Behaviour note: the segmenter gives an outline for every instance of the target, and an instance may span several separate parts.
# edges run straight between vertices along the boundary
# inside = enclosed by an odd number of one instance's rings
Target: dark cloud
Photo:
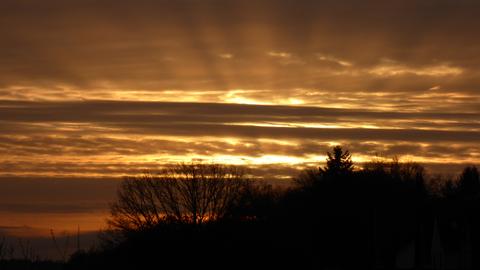
[[[86,91],[105,88],[126,89],[185,89],[222,90],[235,88],[288,90],[300,88],[382,91],[423,91],[441,83],[445,90],[473,92],[478,88],[480,80],[478,71],[480,60],[476,52],[480,50],[476,29],[479,23],[479,2],[466,0],[418,1],[314,1],[267,0],[255,1],[228,0],[126,1],[72,1],[66,2],[48,0],[44,1],[3,1],[0,8],[2,45],[0,85],[29,85],[55,87],[63,84],[82,89]],[[386,65],[397,71],[395,75],[371,75],[371,71]],[[443,66],[459,69],[461,74],[444,72],[436,75],[431,71]],[[232,55],[228,60],[218,56],[226,54]],[[337,61],[343,61],[351,65],[340,65]],[[268,52],[278,52],[273,58]]]
[[[8,123],[46,124],[67,123],[76,130],[88,129],[88,125],[95,125],[99,131],[104,128],[103,133],[176,136],[198,136],[309,139],[330,140],[339,139],[388,141],[451,142],[478,142],[478,121],[480,115],[472,113],[404,113],[365,111],[308,107],[211,104],[145,102],[4,102],[0,107],[0,111],[4,116],[3,121],[7,123],[4,129],[9,129]],[[354,127],[344,128],[316,128],[297,126],[304,124],[317,125],[338,123],[343,124],[361,125],[361,121],[379,125],[375,128]],[[403,129],[391,123],[399,120],[412,120],[411,127],[408,122],[403,122]],[[54,125],[50,127],[50,132],[63,132]],[[439,125],[434,121],[442,121],[440,129],[432,128]],[[395,128],[384,128],[385,123]],[[421,122],[414,123],[418,120],[426,122],[424,127]],[[68,125],[63,128],[69,132]],[[99,145],[101,142],[89,142]],[[350,123],[351,118],[357,119]],[[274,124],[285,125],[280,127]]]
[[[414,156],[425,159],[450,160],[449,155],[458,155],[461,162],[478,160],[479,125],[477,113],[443,112],[388,112],[353,109],[339,109],[315,107],[275,106],[231,104],[116,101],[45,102],[2,101],[0,105],[2,116],[0,143],[0,153],[5,157],[0,165],[2,172],[12,174],[19,173],[42,174],[55,173],[61,175],[75,174],[114,175],[137,173],[153,169],[161,163],[178,161],[180,156],[189,159],[228,156],[234,156],[238,159],[261,158],[266,155],[287,156],[300,158],[304,162],[313,156],[320,156],[335,143],[342,143],[361,156]],[[51,157],[50,162],[45,162],[44,156]]]
[[[71,205],[75,204],[80,205],[78,211],[84,210],[101,209],[103,210],[109,202],[115,198],[115,193],[118,182],[118,179],[106,178],[101,179],[81,178],[68,177],[67,179],[61,178],[44,178],[40,177],[32,178],[10,177],[0,177],[0,204],[3,211],[8,211],[7,205],[15,206],[15,208],[22,208],[26,205],[34,206],[45,211],[57,211],[68,209],[64,205]]]
[[[418,120],[426,119],[439,120],[475,120],[480,119],[480,114],[476,113],[422,112],[418,113],[414,112],[404,112],[342,109],[299,106],[272,106],[233,104],[205,103],[152,102],[118,101],[94,101],[74,101],[50,102],[0,101],[0,111],[4,116],[3,121],[35,122],[66,121],[89,122],[93,121],[104,122],[113,121],[120,122],[124,121],[145,122],[157,121],[165,117],[166,121],[179,120],[176,122],[196,122],[200,121],[207,122],[212,121],[216,122],[229,121],[233,122],[244,121],[273,121],[281,119],[285,119],[303,122],[330,119],[338,120],[340,117],[367,120],[375,119]]]

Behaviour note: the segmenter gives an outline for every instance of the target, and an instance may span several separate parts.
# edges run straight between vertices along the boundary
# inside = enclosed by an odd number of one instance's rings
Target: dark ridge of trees
[[[477,167],[469,166],[455,179],[430,178],[424,168],[416,163],[374,161],[359,167],[354,166],[350,153],[337,146],[327,153],[326,167],[308,169],[297,175],[291,188],[279,188],[249,179],[248,174],[237,167],[217,164],[180,164],[169,168],[158,174],[126,178],[119,187],[117,200],[111,207],[110,229],[102,235],[102,246],[88,251],[80,251],[72,255],[68,263],[62,264],[63,269],[158,269],[189,268],[224,269],[279,268],[304,269],[478,269],[480,265],[480,181]]]

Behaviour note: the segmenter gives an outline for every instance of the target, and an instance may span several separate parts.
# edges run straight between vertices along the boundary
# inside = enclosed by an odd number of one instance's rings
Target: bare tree
[[[224,217],[230,205],[238,199],[242,192],[250,183],[245,174],[244,170],[238,167],[216,164],[179,164],[163,169],[158,175],[146,174],[136,177],[128,177],[124,179],[118,191],[118,200],[111,207],[111,217],[108,222],[115,229],[126,231],[151,228],[164,221],[183,222],[198,225],[210,220],[217,220]]]

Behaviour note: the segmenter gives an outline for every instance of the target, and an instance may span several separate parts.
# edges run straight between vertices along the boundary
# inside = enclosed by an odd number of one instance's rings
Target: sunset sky
[[[0,210],[4,217],[16,215],[16,219],[0,221],[3,226],[32,226],[32,213],[83,214],[104,210],[104,202],[114,198],[113,178],[155,169],[161,164],[197,160],[250,166],[254,175],[267,178],[287,179],[306,166],[322,165],[326,150],[339,143],[353,152],[353,160],[360,163],[378,157],[422,162],[432,173],[457,173],[465,164],[480,164],[480,2],[461,0],[386,1],[254,0],[220,0],[120,1],[2,0],[0,4],[0,172],[2,193]],[[41,228],[54,221],[44,219]],[[24,222],[21,218],[22,213],[29,213]],[[89,179],[98,179],[81,185]]]

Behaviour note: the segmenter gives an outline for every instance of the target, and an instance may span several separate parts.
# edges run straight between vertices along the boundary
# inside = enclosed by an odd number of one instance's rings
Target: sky
[[[11,195],[0,208],[8,218],[13,214],[50,212],[89,213],[104,211],[107,199],[115,198],[110,188],[99,188],[105,192],[97,196],[104,206],[82,205],[84,201],[96,200],[76,194],[70,201],[66,199],[53,200],[51,195],[37,195],[36,190],[45,183],[63,188],[55,193],[70,194],[72,187],[63,182],[68,181],[96,190],[90,179],[110,179],[155,170],[163,164],[188,161],[216,162],[249,166],[255,176],[267,179],[288,179],[302,168],[321,165],[325,160],[325,152],[339,143],[352,152],[354,161],[360,164],[375,158],[392,158],[423,163],[432,173],[455,173],[465,165],[480,163],[480,21],[480,2],[463,0],[322,1],[318,0],[173,0],[167,1],[61,0],[2,0],[0,4],[0,176],[0,189],[13,185],[21,193],[38,199],[23,199]],[[30,227],[29,220],[17,222]]]

